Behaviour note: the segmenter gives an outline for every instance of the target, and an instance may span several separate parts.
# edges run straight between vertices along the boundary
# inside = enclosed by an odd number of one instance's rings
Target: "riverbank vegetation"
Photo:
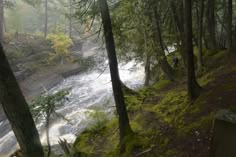
[[[123,0],[23,0],[19,1],[9,0],[0,0],[0,102],[15,135],[20,148],[19,152],[25,157],[61,156],[94,157],[140,157],[175,157],[213,157],[219,148],[215,148],[215,132],[212,128],[216,114],[223,109],[235,110],[236,55],[236,17],[236,3],[231,0]],[[108,116],[105,111],[95,111],[88,114],[94,119],[94,123],[88,126],[81,134],[73,132],[77,137],[74,143],[68,143],[66,139],[59,139],[59,144],[64,154],[51,151],[49,134],[50,128],[49,120],[57,105],[72,104],[62,100],[67,99],[65,95],[69,94],[74,89],[67,89],[68,93],[57,96],[57,94],[50,94],[52,88],[67,77],[83,72],[91,72],[92,68],[100,72],[99,77],[109,68],[113,97],[114,95],[113,117]],[[143,65],[145,76],[142,87],[138,89],[132,89],[123,82],[119,70],[119,63],[131,61]],[[44,148],[41,143],[39,134],[35,124],[34,115],[41,116],[45,115],[48,150]],[[30,112],[30,101],[38,96]],[[229,147],[226,151],[235,156],[235,152]],[[87,96],[82,92],[76,100]]]

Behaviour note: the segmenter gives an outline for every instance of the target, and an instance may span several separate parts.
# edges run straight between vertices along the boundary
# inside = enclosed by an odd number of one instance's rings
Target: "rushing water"
[[[114,108],[114,102],[112,94],[112,89],[109,68],[108,68],[102,73],[99,71],[94,70],[86,73],[73,76],[66,79],[51,90],[50,92],[58,91],[58,90],[67,88],[70,89],[70,93],[68,96],[69,100],[60,108],[57,111],[66,117],[70,122],[65,121],[61,119],[52,120],[52,124],[50,128],[50,138],[51,144],[58,144],[58,138],[65,138],[69,142],[73,142],[78,134],[82,131],[89,125],[94,122],[88,114],[94,111],[99,110],[104,112],[108,115],[112,115]],[[144,78],[144,68],[140,64],[136,65],[134,61],[119,66],[121,80],[128,86],[132,88],[137,88],[142,86]],[[3,154],[9,154],[11,151],[16,149],[16,140],[13,132],[9,130],[10,131],[0,138],[0,156]],[[42,144],[46,144],[46,136],[44,131],[40,131]],[[0,128],[5,127],[8,122],[4,121],[0,123]],[[41,122],[38,126],[38,128],[42,128],[44,124]],[[107,64],[107,60],[106,62],[103,64]]]

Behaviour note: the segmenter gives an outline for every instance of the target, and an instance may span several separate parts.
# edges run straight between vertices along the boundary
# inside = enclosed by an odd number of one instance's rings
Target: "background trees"
[[[120,141],[121,152],[126,151],[126,136],[132,133],[127,108],[124,98],[124,94],[122,88],[123,84],[119,75],[118,63],[133,60],[144,65],[146,78],[144,82],[147,87],[164,80],[170,81],[176,86],[187,85],[187,93],[190,100],[196,100],[201,93],[201,88],[198,83],[198,79],[207,72],[210,72],[212,68],[211,62],[216,60],[208,56],[216,56],[222,59],[221,54],[226,52],[220,50],[232,50],[233,44],[236,34],[235,7],[235,3],[231,0],[163,0],[156,1],[152,0],[61,0],[53,0],[17,1],[15,6],[6,9],[5,4],[6,1],[0,0],[0,40],[3,39],[9,44],[21,43],[21,41],[15,40],[10,40],[19,34],[29,36],[29,40],[37,36],[48,37],[41,40],[48,39],[52,41],[52,47],[55,51],[54,55],[46,51],[46,56],[50,56],[50,60],[60,57],[62,65],[64,62],[64,58],[68,56],[69,48],[72,44],[72,40],[78,39],[78,41],[87,39],[100,44],[102,50],[104,42],[106,46],[117,112],[119,117]],[[31,125],[33,132],[28,134],[36,134],[36,130],[32,123],[32,119],[28,113],[25,101],[16,83],[14,85],[17,95],[13,95],[22,101],[24,112],[29,119],[28,123]],[[145,91],[139,95],[138,99],[143,98],[143,102],[139,102],[142,106],[146,101],[146,95],[153,96],[157,89],[151,94]],[[4,39],[4,8],[5,6],[6,27],[9,33]],[[2,101],[8,100],[10,104],[16,103],[7,99],[10,95],[4,94],[2,97]],[[7,84],[3,86],[6,94],[12,85]],[[14,115],[17,110],[9,110],[5,109],[12,121],[10,111]],[[9,72],[10,78],[15,81],[13,75]],[[161,109],[157,111],[155,106],[152,109],[159,113]],[[2,80],[6,79],[7,75],[3,75]],[[15,133],[20,130],[17,125]],[[25,137],[22,136],[19,140],[23,141]],[[7,58],[3,55],[4,63]],[[184,97],[187,95],[182,93],[180,95]],[[178,95],[171,96],[179,98]],[[17,122],[13,121],[12,126]]]

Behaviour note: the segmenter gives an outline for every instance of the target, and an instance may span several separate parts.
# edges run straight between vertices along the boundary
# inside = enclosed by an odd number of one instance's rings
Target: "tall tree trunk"
[[[169,80],[174,81],[174,72],[172,68],[167,61],[167,59],[165,53],[165,49],[163,43],[161,31],[159,19],[159,16],[158,16],[156,7],[154,5],[153,10],[153,19],[152,17],[153,23],[153,37],[155,50],[158,54],[158,60],[160,64],[162,70],[166,76]],[[159,43],[162,53],[160,53],[160,51],[157,46]]]
[[[207,30],[207,38],[208,44],[207,44],[209,49],[214,50],[218,49],[217,48],[216,39],[216,27],[215,22],[216,24],[215,17],[215,0],[208,0],[206,14]]]
[[[72,0],[69,0],[69,6],[70,4],[69,9],[69,37],[72,38]]]
[[[4,41],[3,40],[4,34],[4,7],[3,0],[0,0],[0,42]]]
[[[184,65],[186,66],[186,57],[184,53],[184,29],[183,20],[182,18],[178,16],[178,14],[175,3],[174,4],[174,0],[172,0],[170,3],[173,16],[173,19],[176,26],[177,27],[178,37],[179,38],[178,45],[180,45],[180,53],[183,60]],[[181,2],[182,4],[182,1]]]
[[[45,9],[45,18],[44,21],[45,19],[44,23],[45,27],[44,25],[44,37],[46,38],[48,34],[48,0],[45,0],[45,5],[44,3],[45,7],[44,5]]]
[[[50,128],[50,113],[48,113],[50,112],[46,113],[46,132],[47,144],[48,150],[47,157],[50,157],[51,153],[51,149],[50,138],[49,134]]]
[[[112,26],[109,12],[108,5],[106,0],[98,0],[98,2],[101,14],[104,31],[106,47],[108,55],[109,64],[111,77],[113,92],[115,100],[116,108],[119,117],[119,121],[120,141],[120,152],[123,153],[125,152],[126,144],[125,137],[132,132],[129,122],[129,120],[127,110],[125,104],[121,83],[119,75],[117,59],[116,54],[114,39],[112,30]]]
[[[150,71],[150,60],[151,58],[149,54],[146,54],[145,70],[145,79],[144,86],[149,86],[150,78],[151,77],[150,74],[151,76]]]
[[[232,0],[228,0],[228,17],[227,21],[228,25],[227,30],[227,34],[228,46],[229,52],[232,48]]]
[[[202,44],[203,28],[203,24],[204,8],[204,0],[200,0],[200,10],[199,8],[200,12],[199,19],[199,23],[198,38],[198,51],[199,49],[198,58],[198,70],[201,71],[203,64],[203,56],[202,58],[203,51]]]
[[[184,7],[185,15],[184,13],[185,21],[184,25],[185,27],[185,51],[187,58],[187,84],[188,94],[190,99],[193,100],[199,96],[200,92],[200,87],[196,80],[195,72],[194,59],[193,49],[192,36],[192,0],[184,0]]]
[[[4,111],[10,123],[14,133],[16,137],[23,154],[24,157],[43,157],[44,155],[42,147],[36,127],[26,101],[12,71],[5,55],[4,51],[2,46],[0,42],[0,102],[3,106]]]

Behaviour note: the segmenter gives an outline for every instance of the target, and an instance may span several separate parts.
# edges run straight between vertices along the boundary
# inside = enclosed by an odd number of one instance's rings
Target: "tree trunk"
[[[199,19],[199,23],[198,38],[198,51],[199,49],[198,58],[198,70],[201,71],[203,64],[203,60],[202,55],[203,51],[202,44],[203,28],[203,24],[204,8],[204,0],[200,0],[200,10],[199,8],[200,12]]]
[[[166,76],[169,80],[174,81],[174,72],[172,68],[167,61],[167,59],[165,53],[165,49],[163,43],[161,32],[159,20],[159,17],[157,13],[156,7],[153,7],[153,19],[152,17],[153,25],[153,37],[155,50],[158,54],[158,60],[160,64],[162,70]],[[162,53],[159,53],[160,51],[157,46],[159,43]]]
[[[229,52],[232,48],[232,0],[228,0],[228,17],[227,24],[228,22],[227,33],[228,47]]]
[[[125,104],[121,83],[119,75],[117,59],[116,54],[114,39],[112,30],[112,26],[109,12],[108,5],[106,0],[98,0],[98,2],[101,14],[104,31],[106,47],[108,55],[109,64],[111,77],[113,92],[115,100],[116,108],[119,118],[120,141],[120,152],[123,153],[125,152],[126,144],[125,137],[132,132],[129,122],[129,120],[127,110]]]
[[[44,3],[45,7],[45,22],[44,25],[45,23],[44,30],[44,37],[46,38],[48,34],[48,0],[45,0],[45,5]]]
[[[46,132],[47,144],[48,150],[47,157],[50,157],[51,153],[51,149],[50,138],[49,133],[50,129],[49,131],[50,127],[50,113],[46,113]]]
[[[0,102],[3,106],[4,111],[10,123],[14,133],[24,156],[25,157],[42,157],[44,156],[42,147],[36,127],[26,101],[12,71],[5,55],[4,52],[2,45],[0,43]]]
[[[3,0],[0,0],[0,42],[4,41],[3,40],[4,34],[4,7]]]
[[[69,0],[69,6],[70,4],[69,9],[69,37],[72,38],[72,0]]]
[[[208,48],[212,50],[216,50],[217,49],[216,45],[217,47],[216,40],[216,27],[215,22],[216,24],[215,19],[215,0],[208,0],[206,14],[207,31]]]
[[[150,71],[150,55],[148,54],[146,54],[145,70],[145,79],[144,86],[149,86],[150,78],[151,77],[150,74],[151,76]]]
[[[172,0],[171,3],[170,3],[173,16],[173,19],[176,26],[177,28],[178,39],[179,37],[178,45],[180,45],[180,53],[183,60],[184,65],[186,66],[186,57],[184,53],[184,28],[183,21],[181,21],[181,19],[178,15],[174,1]]]
[[[200,92],[200,87],[196,80],[195,72],[194,59],[193,49],[192,36],[192,0],[184,0],[185,4],[184,2],[185,20],[185,25],[184,23],[185,29],[185,51],[187,58],[187,84],[188,94],[190,99],[193,100],[199,96]]]

